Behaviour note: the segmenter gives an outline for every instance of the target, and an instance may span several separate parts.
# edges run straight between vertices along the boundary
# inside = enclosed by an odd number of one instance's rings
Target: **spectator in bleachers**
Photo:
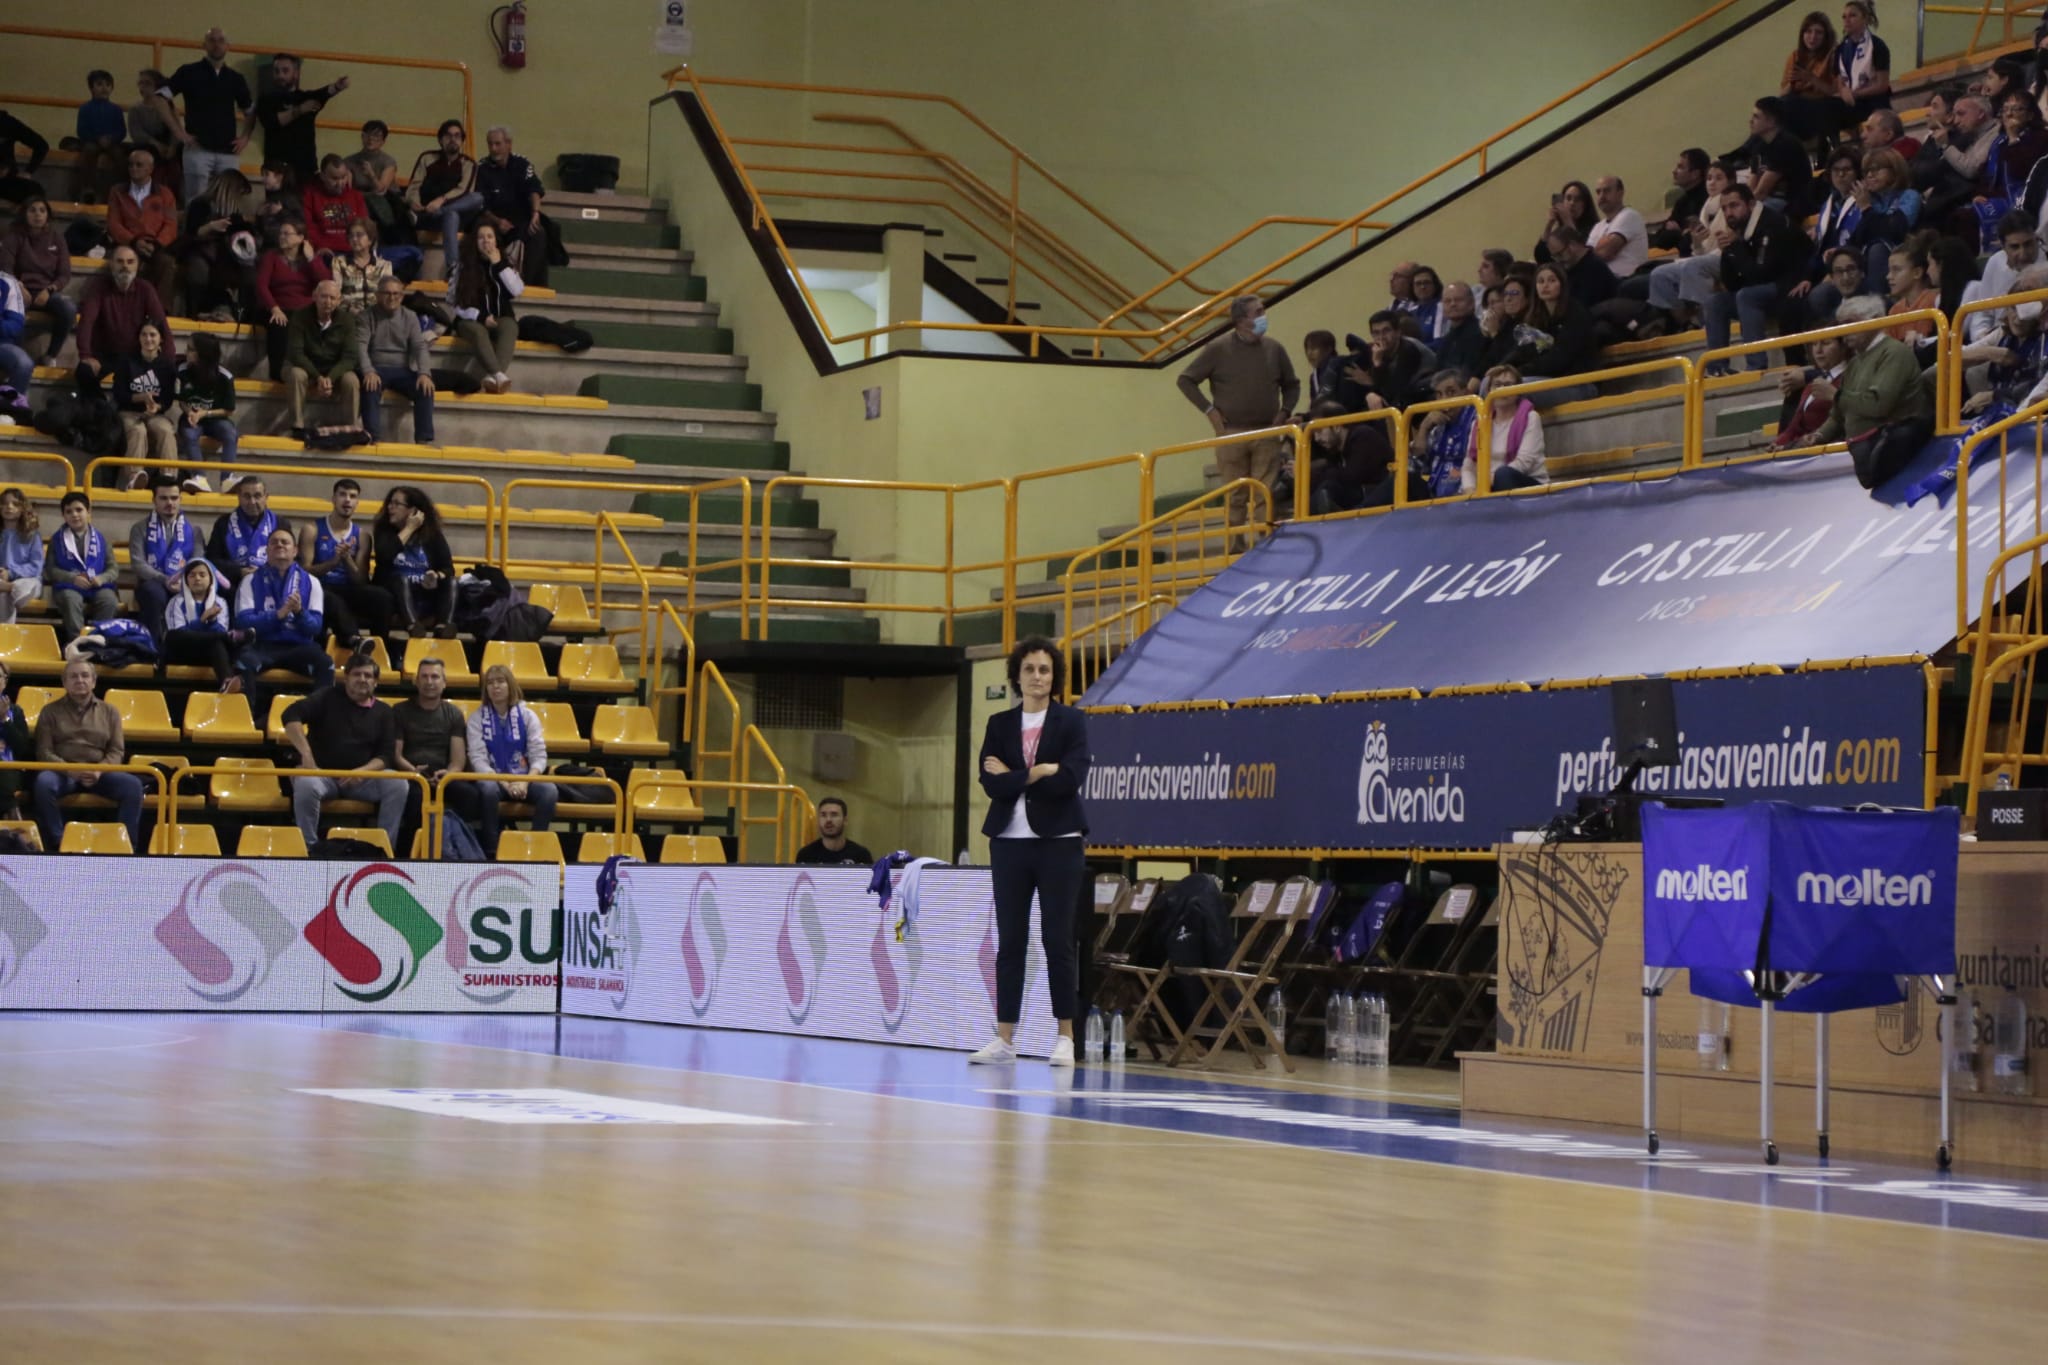
[[[1437,367],[1434,354],[1423,343],[1403,333],[1400,314],[1390,308],[1374,315],[1369,322],[1370,348],[1345,369],[1345,378],[1355,385],[1361,396],[1358,405],[1345,405],[1351,410],[1374,410],[1404,407],[1426,394],[1425,377]]]
[[[289,221],[296,221],[304,234],[304,209],[299,183],[294,173],[281,162],[265,163],[260,169],[261,199],[257,207],[257,216],[262,232],[262,245],[266,250],[278,247],[282,225]]]
[[[1748,186],[1736,184],[1723,195],[1723,213],[1732,238],[1720,253],[1721,291],[1709,297],[1706,307],[1706,331],[1709,350],[1729,346],[1731,317],[1740,316],[1744,343],[1761,341],[1769,334],[1772,321],[1783,316],[1793,286],[1800,282],[1811,247],[1804,234],[1781,212],[1758,202]],[[1760,372],[1768,367],[1768,352],[1758,351],[1745,355],[1745,369]],[[1728,374],[1729,366],[1722,361],[1708,365],[1708,374]]]
[[[1860,217],[1851,234],[1850,244],[1864,253],[1865,274],[1875,279],[1886,275],[1889,255],[1914,231],[1922,216],[1922,196],[1906,182],[1908,173],[1904,159],[1889,149],[1864,154],[1862,179],[1853,193]]]
[[[431,657],[421,660],[414,669],[415,695],[392,706],[395,724],[394,766],[398,771],[416,773],[437,784],[445,774],[471,771],[467,757],[468,722],[460,707],[446,699],[446,668],[443,660]],[[481,822],[477,800],[479,783],[454,782],[444,789],[448,806],[467,819]],[[408,782],[408,799],[401,828],[409,844],[421,818],[421,791]]]
[[[1486,374],[1482,390],[1489,405],[1490,426],[1491,486],[1494,491],[1507,491],[1548,482],[1542,423],[1533,401],[1503,391],[1523,381],[1523,376],[1510,366],[1497,366]],[[1477,491],[1478,457],[1476,437],[1467,443],[1467,454],[1461,470],[1460,488],[1464,493]]]
[[[461,227],[464,216],[482,208],[483,200],[476,190],[477,163],[463,152],[466,130],[460,120],[444,120],[437,132],[437,149],[421,154],[412,169],[406,193],[408,203],[419,220],[439,223],[444,264],[444,278],[453,279],[457,272]]]
[[[1857,478],[1864,488],[1874,488],[1899,471],[1931,438],[1934,428],[1932,395],[1921,381],[1921,367],[1910,346],[1881,331],[1866,331],[1841,338],[1849,359],[1835,391],[1833,409],[1812,436],[1812,444],[1828,444],[1852,437],[1851,452]],[[1868,296],[1846,300],[1836,314],[1838,323],[1866,322],[1884,316],[1883,302]]]
[[[107,204],[107,234],[114,244],[134,247],[144,276],[149,281],[168,308],[177,272],[176,245],[180,216],[174,195],[154,180],[154,155],[146,148],[138,147],[128,152],[128,181],[109,196]]]
[[[1991,102],[1994,112],[2001,110],[2004,100],[2013,93],[2026,94],[2027,64],[2022,58],[2009,54],[1997,58],[1979,77],[1980,93]]]
[[[302,182],[305,186],[302,196],[309,244],[324,257],[337,257],[349,251],[348,230],[351,224],[368,219],[368,209],[363,197],[355,188],[345,162],[338,156],[330,154],[322,160],[317,176]]]
[[[1554,227],[1546,235],[1547,259],[1542,264],[1555,265],[1563,272],[1573,299],[1588,310],[1617,296],[1618,284],[1612,272],[1570,228]]]
[[[279,224],[277,248],[264,253],[257,268],[254,284],[259,313],[265,324],[270,380],[282,382],[289,350],[291,318],[312,306],[317,286],[332,279],[329,268],[306,243],[303,224],[293,218]]]
[[[1962,415],[1974,417],[1997,402],[2016,410],[2032,405],[2048,394],[2043,388],[2044,376],[2048,376],[2048,329],[2042,326],[2042,303],[2037,300],[1976,315],[1992,319],[1992,327],[1961,351],[1965,389],[1971,396],[1961,408]],[[2029,264],[2012,283],[2012,292],[2031,292],[2048,288],[2048,264]]]
[[[181,66],[156,93],[167,114],[174,133],[184,145],[185,200],[197,199],[221,170],[235,169],[254,129],[254,102],[244,76],[227,64],[229,41],[217,26],[207,32],[203,40],[204,58]],[[172,97],[183,97],[185,113],[180,117],[172,104]]]
[[[1400,311],[1404,319],[1403,328],[1426,345],[1433,347],[1444,326],[1442,303],[1443,285],[1436,271],[1428,265],[1418,265],[1411,280],[1412,307]]]
[[[0,200],[19,204],[30,198],[45,195],[44,187],[33,178],[45,159],[49,149],[48,141],[28,125],[12,115],[0,109]],[[15,150],[17,143],[27,147],[29,156],[25,168],[16,160]]]
[[[1915,154],[1908,160],[1912,183],[1926,191],[1938,186],[1938,168],[1945,168],[1944,156],[1955,106],[1968,92],[1958,87],[1943,87],[1932,91],[1928,97],[1922,129],[1924,134]]]
[[[28,296],[20,282],[10,274],[0,270],[0,381],[24,401],[28,398],[35,363],[21,343],[26,339]]]
[[[123,476],[123,486],[131,491],[148,485],[149,470],[132,462],[176,458],[175,399],[178,361],[166,352],[164,341],[166,334],[155,323],[145,322],[140,329],[138,353],[118,359],[113,369],[110,390],[125,436],[125,454],[131,465]]]
[[[291,315],[286,366],[291,438],[304,443],[312,433],[306,418],[306,397],[334,400],[343,420],[319,431],[323,433],[341,430],[361,431],[361,369],[365,363],[359,343],[356,317],[340,307],[340,286],[331,277],[316,285],[311,307]]]
[[[1512,251],[1500,248],[1491,248],[1482,251],[1475,275],[1476,284],[1479,291],[1497,288],[1505,283],[1515,263]]]
[[[1807,296],[1809,313],[1808,326],[1816,328],[1832,324],[1841,301],[1874,293],[1876,283],[1865,272],[1861,254],[1852,248],[1838,248],[1827,254],[1826,279]]]
[[[483,701],[468,719],[466,752],[471,771],[498,774],[500,780],[475,783],[481,818],[481,841],[488,856],[495,856],[502,824],[501,801],[530,802],[533,808],[532,830],[548,830],[559,798],[557,784],[536,780],[547,771],[548,757],[539,716],[523,700],[521,689],[510,668],[500,663],[485,668],[482,679]]]
[[[1827,161],[1827,194],[1817,214],[1812,238],[1813,250],[1803,278],[1788,291],[1791,299],[1804,301],[1803,320],[1809,325],[1825,325],[1815,320],[1829,318],[1841,298],[1831,290],[1821,293],[1829,284],[1829,261],[1838,249],[1849,246],[1862,213],[1853,196],[1861,168],[1858,154],[1844,147],[1833,152]]]
[[[1360,508],[1367,492],[1386,479],[1394,451],[1384,422],[1375,420],[1314,429],[1310,439],[1309,510],[1315,516]],[[1311,410],[1311,418],[1320,419],[1345,416],[1344,405],[1328,399]],[[1292,490],[1284,499],[1276,492],[1282,515],[1292,513]]]
[[[1530,307],[1528,325],[1517,329],[1518,341],[1506,363],[1526,379],[1560,378],[1586,372],[1595,358],[1595,342],[1590,310],[1572,296],[1565,267],[1554,261],[1537,266],[1534,283],[1536,297]],[[1539,391],[1528,400],[1540,408],[1591,398],[1597,392],[1592,384],[1575,384]]]
[[[1593,192],[1582,182],[1574,180],[1567,183],[1557,195],[1553,195],[1549,211],[1534,248],[1534,259],[1539,265],[1551,259],[1548,237],[1553,230],[1561,227],[1573,229],[1582,242],[1597,220]]]
[[[1415,275],[1419,267],[1415,261],[1400,261],[1391,269],[1388,280],[1389,300],[1387,308],[1403,314],[1413,312],[1415,304],[1413,285]]]
[[[1994,138],[1979,183],[1974,208],[1981,233],[1977,244],[1985,251],[1995,250],[1998,242],[1998,223],[2010,209],[2024,203],[2031,172],[2048,152],[2048,129],[2043,128],[2035,103],[2020,90],[2005,97],[2000,109],[2001,128]]]
[[[1803,142],[1832,137],[1840,125],[1841,105],[1834,61],[1837,38],[1828,14],[1818,10],[1808,13],[1801,22],[1798,44],[1785,62],[1779,95],[1787,111],[1788,127]]]
[[[1531,323],[1531,307],[1534,295],[1533,284],[1527,277],[1515,276],[1499,286],[1497,304],[1485,310],[1481,317],[1481,330],[1488,341],[1482,357],[1488,369],[1505,362],[1521,343],[1518,334]]]
[[[0,761],[28,761],[34,751],[34,741],[22,711],[12,694],[6,691],[11,676],[5,661],[0,659]],[[22,820],[21,802],[25,773],[21,770],[0,770],[0,819]]]
[[[266,487],[260,475],[249,475],[236,488],[237,507],[220,515],[213,525],[207,544],[207,557],[226,581],[225,587],[234,588],[247,575],[265,562],[269,537],[281,524],[277,514],[268,508]]]
[[[462,247],[463,267],[458,271],[451,299],[457,320],[456,332],[474,351],[483,375],[482,388],[485,393],[505,393],[511,390],[509,370],[516,354],[517,328],[513,300],[524,292],[525,281],[505,255],[495,225],[485,220],[474,225]],[[1272,345],[1285,355],[1276,341]]]
[[[1408,481],[1407,500],[1413,502],[1457,495],[1477,418],[1477,406],[1464,405],[1454,408],[1433,410],[1423,416],[1410,442],[1409,470],[1401,472],[1391,470],[1378,485],[1367,489],[1361,505],[1367,508],[1393,505],[1396,477]],[[1453,367],[1439,370],[1432,380],[1435,399],[1448,400],[1466,396],[1470,381],[1467,372]]]
[[[246,689],[253,689],[260,674],[271,668],[306,674],[317,687],[331,684],[334,663],[320,643],[325,627],[325,600],[321,584],[298,563],[296,536],[288,525],[280,525],[266,538],[264,564],[243,577],[235,592],[232,623],[235,630],[246,633],[234,663]]]
[[[9,488],[0,493],[0,623],[13,624],[21,607],[42,596],[44,551],[36,509],[20,488]]]
[[[81,395],[97,393],[103,376],[124,358],[139,354],[142,325],[154,322],[166,351],[176,354],[164,306],[153,286],[139,278],[140,261],[132,246],[116,246],[108,255],[108,271],[88,284],[79,311],[75,381]]]
[[[381,119],[371,119],[361,129],[361,149],[345,159],[354,187],[362,196],[382,238],[395,242],[409,241],[411,218],[402,190],[397,185],[398,163],[383,149],[389,135],[388,125]]]
[[[393,618],[405,626],[409,638],[431,633],[441,638],[452,638],[456,586],[453,559],[436,506],[427,492],[415,486],[399,485],[390,489],[372,531],[372,582],[386,592],[394,604]]]
[[[125,740],[119,712],[95,694],[97,671],[91,660],[77,656],[65,664],[63,675],[64,696],[50,700],[40,711],[35,729],[35,759],[40,762],[119,765],[125,761]],[[33,803],[45,850],[60,848],[66,816],[59,802],[74,792],[89,792],[116,802],[116,818],[127,829],[133,848],[142,849],[139,825],[145,788],[135,773],[46,771],[35,773]]]
[[[87,74],[89,99],[78,106],[76,113],[75,134],[77,145],[74,182],[81,203],[99,202],[119,177],[126,124],[124,112],[112,99],[114,80],[111,72],[96,68]]]
[[[327,624],[334,638],[354,650],[371,636],[388,634],[393,604],[390,595],[370,582],[370,538],[353,519],[360,499],[360,484],[350,477],[337,480],[331,488],[331,511],[300,532],[301,560],[322,583]]]
[[[1891,107],[1890,53],[1886,44],[1874,31],[1877,25],[1875,0],[1846,0],[1842,15],[1843,35],[1834,55],[1840,100],[1847,106],[1843,127],[1859,125],[1875,109]]]
[[[1734,168],[1718,160],[1709,166],[1704,181],[1707,193],[1702,202],[1700,221],[1688,232],[1692,249],[1680,260],[1661,263],[1650,272],[1646,297],[1651,314],[1634,332],[1638,338],[1650,338],[1693,326],[1718,280],[1719,237],[1723,226],[1721,198],[1728,186],[1736,182]]]
[[[319,160],[316,144],[318,115],[326,104],[349,87],[349,77],[343,76],[325,86],[312,90],[301,89],[302,61],[294,54],[278,53],[271,62],[272,87],[257,101],[256,115],[264,130],[264,161],[283,161],[292,167],[303,185],[312,183]]]
[[[1979,278],[1965,290],[1962,301],[1968,303],[2018,292],[2019,275],[2039,260],[2040,246],[2033,220],[2022,209],[2007,212],[1997,225],[1999,249],[1986,259]],[[1973,344],[1998,327],[1998,312],[1988,310],[1971,313],[1965,323],[1965,342]]]
[[[364,776],[338,779],[318,776],[297,776],[292,779],[295,822],[309,846],[318,841],[321,802],[333,798],[369,801],[377,805],[376,822],[396,849],[411,782],[374,775],[394,769],[397,728],[392,708],[375,698],[375,690],[381,670],[374,656],[359,653],[349,658],[340,687],[328,681],[320,689],[288,706],[284,713],[284,729],[302,767],[350,771]]]
[[[798,850],[793,861],[797,866],[846,866],[871,867],[876,859],[870,850],[847,837],[847,804],[841,797],[829,796],[819,800],[815,808],[819,837]]]
[[[430,446],[435,440],[435,388],[432,377],[430,344],[414,313],[404,306],[405,287],[396,277],[387,275],[379,282],[375,302],[360,322],[359,341],[364,353],[362,409],[363,423],[372,443],[382,442],[383,395],[386,390],[408,398],[413,406],[413,442]]]
[[[1809,346],[1812,366],[1786,370],[1780,381],[1780,391],[1783,398],[1778,435],[1773,439],[1771,449],[1780,451],[1801,448],[1812,444],[1813,433],[1823,424],[1832,408],[1835,391],[1848,354],[1838,337],[1821,338]]]
[[[1308,377],[1308,400],[1311,408],[1326,398],[1335,398],[1342,382],[1342,371],[1349,359],[1337,353],[1335,337],[1330,331],[1319,329],[1306,334],[1303,340],[1304,359]]]
[[[537,285],[546,283],[547,245],[543,229],[542,205],[545,195],[538,172],[527,159],[512,153],[512,130],[500,124],[487,132],[488,155],[476,164],[475,189],[482,199],[482,213],[498,220],[502,240],[508,251],[517,243],[521,249],[519,266],[524,277]]]
[[[1443,308],[1444,324],[1441,334],[1433,344],[1437,367],[1471,371],[1481,359],[1487,340],[1480,327],[1473,287],[1462,281],[1452,283],[1444,292]]]
[[[1896,151],[1910,162],[1916,158],[1922,145],[1919,140],[1907,135],[1902,122],[1896,112],[1889,108],[1874,110],[1863,122],[1859,132],[1862,151],[1868,151],[1886,148]]]
[[[52,226],[50,201],[40,195],[26,200],[4,233],[0,233],[0,271],[14,276],[22,285],[29,313],[42,313],[48,318],[49,342],[46,355],[54,360],[71,333],[77,317],[77,304],[63,292],[71,279],[70,251],[61,234]]]
[[[256,300],[254,285],[257,261],[262,240],[259,219],[260,197],[242,172],[230,170],[219,173],[202,196],[192,201],[186,210],[183,251],[187,304],[195,316],[211,321],[233,321],[253,311]]]
[[[138,102],[128,107],[124,113],[127,141],[131,144],[147,146],[156,156],[155,174],[159,182],[179,195],[183,185],[183,170],[179,155],[181,145],[163,102],[155,96],[168,79],[161,72],[153,69],[142,69],[137,76]]]
[[[1749,185],[1758,200],[1786,213],[1795,222],[1807,213],[1813,171],[1804,146],[1783,126],[1786,115],[1783,103],[1775,96],[1757,100],[1751,113],[1749,138],[1728,160],[1748,163],[1752,171]]]
[[[1697,224],[1708,193],[1705,180],[1712,160],[1703,149],[1695,147],[1683,150],[1674,166],[1671,177],[1673,189],[1667,195],[1666,218],[1658,224],[1646,225],[1648,246],[1687,255],[1692,251],[1692,227]],[[1647,298],[1647,279],[1637,274],[1637,290],[1624,288],[1624,292],[1635,298]]]
[[[1597,181],[1594,188],[1598,218],[1586,236],[1587,247],[1618,281],[1630,278],[1647,263],[1649,247],[1647,229],[1640,214],[1625,204],[1625,187],[1619,177],[1607,176]]]
[[[397,279],[391,262],[378,254],[375,223],[367,218],[359,218],[349,225],[346,235],[347,251],[331,258],[328,263],[333,277],[340,288],[343,308],[360,319],[374,301],[381,281]]]
[[[128,539],[130,567],[135,579],[134,598],[135,616],[156,641],[165,639],[165,610],[171,598],[180,590],[186,564],[202,557],[199,533],[181,509],[182,491],[174,473],[159,470],[152,480],[152,511],[132,524]]]
[[[1934,310],[1940,305],[1940,295],[1930,278],[1931,257],[1930,247],[1938,236],[1931,232],[1912,233],[1889,257],[1886,278],[1891,315]],[[1902,324],[1886,329],[1888,335],[1902,342],[1913,342],[1934,336],[1934,324],[1930,320]]]
[[[1941,145],[1940,162],[1933,179],[1921,186],[1930,222],[1945,219],[1950,212],[1975,196],[2000,130],[1996,127],[1993,107],[1980,96],[1968,95],[1958,100],[1945,128],[1933,130],[1929,139]]]
[[[205,558],[193,556],[168,587],[161,632],[156,637],[161,643],[161,662],[165,665],[194,665],[209,668],[222,692],[240,692],[244,686],[241,677],[234,672],[230,647],[233,641],[228,604],[220,593],[217,575]]]
[[[202,458],[201,439],[212,439],[219,447],[214,462],[230,466],[238,457],[239,433],[234,418],[236,395],[234,378],[221,362],[220,340],[209,332],[193,336],[187,361],[178,371],[176,396],[178,405],[177,436],[179,456],[183,463],[183,486],[190,492],[210,492],[207,482],[196,470]],[[240,478],[230,471],[223,480],[222,493],[233,492]]]
[[[60,503],[64,525],[51,536],[45,559],[45,581],[50,587],[49,601],[59,617],[58,632],[62,643],[68,643],[80,633],[88,617],[95,622],[113,619],[119,613],[119,600],[114,586],[118,571],[110,548],[104,537],[93,527],[89,496],[74,490],[65,494]]]
[[[1205,415],[1218,437],[1286,423],[1299,400],[1301,386],[1283,346],[1267,335],[1264,304],[1255,294],[1235,297],[1230,306],[1232,330],[1206,343],[1177,378],[1178,388]],[[1225,482],[1251,477],[1273,487],[1282,458],[1277,440],[1268,438],[1218,445],[1216,459]],[[1249,497],[1240,492],[1231,494],[1225,514],[1231,528],[1245,523]]]

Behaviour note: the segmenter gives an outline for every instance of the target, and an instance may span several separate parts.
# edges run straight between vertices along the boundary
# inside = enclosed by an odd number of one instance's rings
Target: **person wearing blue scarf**
[[[137,618],[156,640],[163,640],[165,607],[172,596],[178,592],[185,564],[201,556],[198,532],[181,510],[182,491],[175,471],[160,472],[152,489],[152,513],[134,523],[129,534],[130,567],[135,576],[134,598]]]
[[[318,688],[333,681],[333,661],[319,643],[324,629],[324,596],[320,582],[297,563],[297,539],[289,527],[280,526],[269,534],[265,565],[244,577],[236,591],[233,627],[249,637],[234,660],[244,688],[252,690],[260,673],[275,668],[306,674]]]
[[[23,713],[7,689],[9,670],[4,660],[0,660],[0,761],[21,761],[33,759],[35,750]],[[21,820],[20,800],[25,774],[23,770],[0,770],[0,819]]]
[[[231,585],[237,584],[243,576],[262,566],[265,561],[269,536],[282,524],[276,514],[268,509],[266,488],[261,478],[251,474],[236,485],[237,507],[216,519],[206,547],[206,555]]]
[[[113,586],[117,573],[110,546],[92,524],[90,498],[81,491],[66,492],[60,504],[65,525],[51,537],[43,575],[50,586],[52,603],[58,613],[60,638],[67,643],[81,633],[88,615],[94,622],[112,619],[119,611],[119,598]]]
[[[559,795],[556,784],[531,779],[546,771],[548,757],[539,717],[523,700],[519,685],[510,668],[498,663],[483,671],[483,700],[468,721],[466,760],[473,771],[499,774],[501,781],[477,782],[482,841],[487,854],[495,858],[501,826],[500,800],[529,801],[533,809],[533,830],[544,831],[550,826]]]
[[[370,635],[382,636],[388,632],[394,607],[390,594],[369,581],[371,535],[353,520],[360,497],[360,484],[350,477],[337,480],[331,487],[332,511],[309,525],[301,532],[302,561],[322,583],[328,621],[333,638],[353,648]]]
[[[210,668],[223,691],[241,691],[244,682],[233,670],[229,646],[232,637],[229,607],[220,594],[217,574],[205,558],[193,557],[185,566],[179,581],[179,593],[169,599],[164,615],[166,630],[161,637],[164,664],[196,664]]]

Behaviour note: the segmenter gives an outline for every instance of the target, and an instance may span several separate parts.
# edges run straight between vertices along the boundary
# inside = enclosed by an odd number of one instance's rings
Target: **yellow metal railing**
[[[2019,30],[2016,22],[2028,18],[2039,19],[2048,9],[2044,0],[2006,0],[2002,3],[1984,0],[1977,4],[1928,4],[1923,1],[1919,6],[1920,31],[1917,46],[1917,65],[1950,61],[1965,63],[1997,52],[2003,48],[2025,43],[2027,35]],[[1926,52],[1928,17],[1975,19],[1970,36],[1961,51],[1931,55]]]

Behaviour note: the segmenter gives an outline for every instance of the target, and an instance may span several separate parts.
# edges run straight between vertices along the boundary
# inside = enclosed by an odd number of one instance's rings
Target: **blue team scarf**
[[[351,521],[346,540],[337,540],[330,528],[329,518],[323,516],[318,522],[313,560],[318,563],[343,557],[340,552],[345,548],[351,556],[360,545],[361,528]],[[338,586],[346,586],[352,579],[346,568],[337,562],[336,567],[321,575],[324,582]]]
[[[520,703],[513,704],[508,714],[501,717],[487,700],[479,709],[482,734],[495,771],[505,774],[525,774],[528,770],[524,708]]]
[[[295,592],[299,595],[303,609],[310,607],[312,599],[312,579],[303,567],[294,563],[281,575],[266,565],[256,571],[252,577],[252,603],[257,609],[272,614]]]
[[[83,557],[77,551],[75,534],[68,528],[61,528],[51,539],[51,551],[57,565],[67,577],[82,573],[90,577],[97,578],[106,572],[110,562],[108,547],[104,538],[96,529],[88,528],[85,537]]]
[[[1927,496],[1942,496],[1952,490],[1961,474],[1958,466],[1962,445],[1974,434],[1997,422],[2013,415],[2013,409],[1999,400],[1972,419],[1962,433],[1938,440],[1935,446],[1944,452],[1940,467],[1911,486],[1903,496],[1909,508]],[[1973,454],[1971,465],[1973,469],[1999,453],[1999,442],[1987,440],[1979,443]]]
[[[226,545],[231,563],[248,568],[259,567],[263,561],[269,535],[278,528],[279,522],[275,513],[268,508],[253,528],[246,525],[238,509],[229,514],[226,529]]]
[[[1433,496],[1446,496],[1456,494],[1460,488],[1463,464],[1476,427],[1477,409],[1466,407],[1458,410],[1449,422],[1432,433],[1428,443],[1429,465],[1424,476]]]
[[[168,580],[180,576],[185,564],[198,553],[196,533],[181,512],[174,520],[172,530],[167,532],[159,518],[152,514],[146,526],[145,554],[151,565]]]

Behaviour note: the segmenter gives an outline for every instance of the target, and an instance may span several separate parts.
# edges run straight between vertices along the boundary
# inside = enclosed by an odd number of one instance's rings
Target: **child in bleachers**
[[[21,606],[41,596],[44,552],[36,510],[19,488],[10,488],[0,493],[0,590],[0,623],[14,623]]]
[[[106,539],[93,527],[90,498],[81,491],[66,492],[60,503],[64,524],[49,540],[44,576],[51,589],[50,597],[59,617],[59,636],[66,645],[80,634],[88,615],[93,622],[109,621],[119,613],[119,601],[115,586],[118,570]]]
[[[77,108],[76,133],[78,162],[76,187],[81,203],[102,202],[122,168],[126,127],[125,112],[111,99],[115,81],[109,71],[95,69],[87,75],[90,98]]]
[[[234,378],[221,362],[221,344],[214,334],[200,333],[192,338],[186,360],[177,377],[176,395],[180,410],[177,430],[179,457],[184,463],[189,486],[198,485],[192,491],[206,491],[206,484],[193,467],[200,462],[202,436],[213,439],[219,446],[218,463],[231,465],[237,457],[239,433],[233,417],[236,401]],[[222,492],[231,492],[239,480],[231,472],[223,482]]]
[[[218,579],[210,563],[201,558],[188,561],[182,574],[179,593],[168,600],[165,612],[165,634],[161,658],[165,664],[195,664],[211,668],[222,691],[241,691],[241,680],[233,670],[229,647],[231,640],[239,642],[239,636],[231,632],[228,605],[220,593]]]

